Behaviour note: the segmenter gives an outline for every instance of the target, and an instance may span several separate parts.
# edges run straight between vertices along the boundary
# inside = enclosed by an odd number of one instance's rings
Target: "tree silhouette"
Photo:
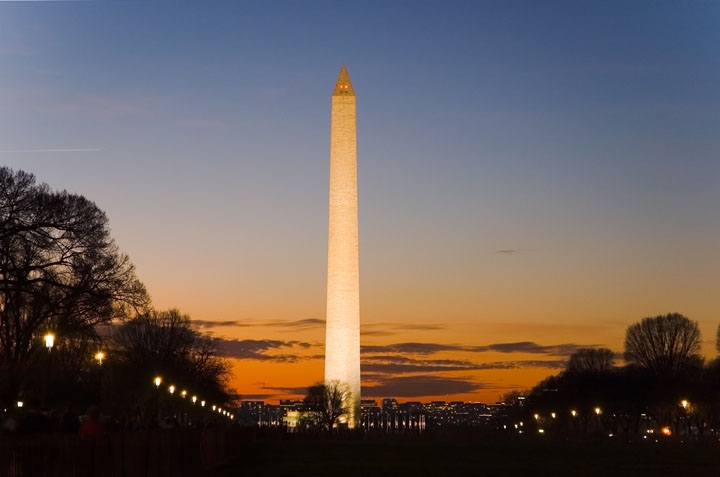
[[[673,313],[659,316],[645,318],[627,328],[625,342],[625,359],[627,363],[640,366],[659,375],[677,375],[685,370],[687,366],[695,364],[702,359],[699,354],[701,334],[697,323],[680,314]]]
[[[342,416],[347,415],[348,411],[346,404],[350,396],[350,391],[346,385],[337,380],[333,380],[325,383],[318,383],[308,388],[308,393],[304,401],[313,416],[315,421],[318,425],[326,430],[332,430]]]
[[[573,373],[582,373],[586,372],[599,373],[605,372],[613,367],[614,355],[610,349],[606,348],[581,348],[572,354],[568,360],[567,371]]]
[[[50,330],[65,339],[81,336],[94,337],[96,326],[118,318],[126,318],[134,311],[144,308],[149,301],[144,287],[136,277],[133,266],[126,255],[121,254],[109,234],[107,217],[94,203],[79,195],[53,191],[45,184],[38,184],[32,174],[1,167],[0,172],[0,373],[0,390],[5,400],[15,398],[31,372],[38,351],[44,347],[40,337]]]
[[[189,392],[201,393],[204,399],[220,403],[226,402],[231,398],[226,387],[230,371],[229,364],[223,357],[217,341],[192,329],[189,316],[181,314],[177,309],[166,311],[151,311],[130,320],[112,330],[110,342],[113,359],[108,361],[109,372],[113,375],[112,382],[108,383],[109,398],[122,406],[126,397],[130,402],[153,391],[152,380],[155,376],[161,376],[165,383],[189,388]]]

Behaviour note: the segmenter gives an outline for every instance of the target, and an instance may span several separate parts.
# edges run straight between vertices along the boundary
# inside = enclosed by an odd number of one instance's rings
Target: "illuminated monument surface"
[[[332,97],[331,118],[329,209],[327,299],[325,356],[325,382],[337,380],[348,386],[350,393],[347,425],[354,428],[360,405],[360,344],[359,289],[358,222],[357,189],[356,127],[356,97],[347,71],[344,65],[341,69]]]

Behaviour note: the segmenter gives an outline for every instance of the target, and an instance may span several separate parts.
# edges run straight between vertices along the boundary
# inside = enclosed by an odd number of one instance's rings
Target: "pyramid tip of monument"
[[[337,80],[333,94],[333,95],[344,96],[354,96],[354,92],[347,69],[346,65],[342,64]]]

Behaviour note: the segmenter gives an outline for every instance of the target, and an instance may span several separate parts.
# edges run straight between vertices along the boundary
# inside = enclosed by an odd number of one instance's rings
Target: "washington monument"
[[[346,67],[342,66],[332,95],[331,118],[328,252],[327,301],[325,355],[325,383],[336,380],[347,386],[350,393],[347,420],[348,427],[353,428],[359,415],[361,395],[360,367],[359,271],[356,138],[356,98]]]

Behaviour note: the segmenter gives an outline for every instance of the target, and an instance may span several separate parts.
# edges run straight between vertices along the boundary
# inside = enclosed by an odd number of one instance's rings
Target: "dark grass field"
[[[720,476],[720,445],[692,445],[676,443],[608,444],[545,442],[485,442],[392,440],[388,441],[277,440],[252,442],[222,466],[207,474],[208,477],[255,475],[282,476],[453,476],[458,475],[503,476],[508,475],[555,476]]]

